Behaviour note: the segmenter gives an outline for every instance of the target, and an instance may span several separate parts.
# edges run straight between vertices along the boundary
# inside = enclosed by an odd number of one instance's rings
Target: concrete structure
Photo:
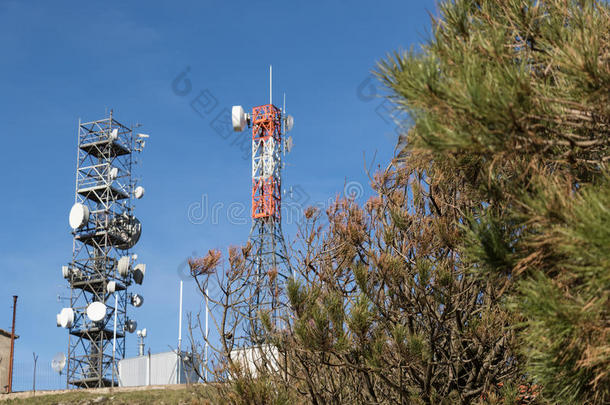
[[[199,378],[194,368],[200,366],[193,363],[192,357],[186,352],[182,352],[182,361],[176,352],[171,351],[162,353],[152,354],[130,358],[123,359],[118,362],[119,383],[121,387],[193,383],[198,382]]]
[[[5,393],[8,386],[9,364],[10,355],[11,339],[11,335],[10,331],[6,331],[0,328],[0,392]],[[19,338],[15,334],[15,339]]]

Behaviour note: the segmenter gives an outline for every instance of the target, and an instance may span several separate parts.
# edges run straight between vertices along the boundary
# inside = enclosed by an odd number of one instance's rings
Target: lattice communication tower
[[[62,275],[68,281],[70,289],[70,306],[61,310],[57,317],[57,325],[68,329],[67,385],[83,388],[117,386],[116,362],[125,357],[125,340],[127,332],[133,333],[137,327],[137,322],[128,316],[128,305],[139,307],[143,302],[142,295],[127,292],[132,283],[142,284],[147,265],[137,262],[137,255],[130,251],[141,236],[141,224],[134,214],[134,200],[144,196],[144,189],[134,176],[133,169],[137,166],[136,154],[142,153],[148,134],[134,134],[134,128],[124,125],[115,119],[112,110],[107,118],[85,123],[79,121],[75,200],[69,219],[73,237],[73,251],[71,263],[62,267]]]
[[[247,126],[252,129],[252,187],[251,191],[252,201],[252,226],[249,237],[251,248],[249,258],[255,276],[249,308],[251,319],[256,319],[256,313],[262,310],[270,313],[273,322],[277,324],[278,311],[282,304],[282,295],[279,287],[292,273],[285,241],[282,230],[282,218],[281,214],[283,158],[292,146],[292,138],[283,139],[283,135],[292,129],[294,119],[271,103],[253,107],[251,114],[246,114],[242,106],[234,106],[232,110],[233,130],[240,132]],[[261,330],[256,330],[257,337],[262,335]],[[251,326],[259,327],[256,321]]]

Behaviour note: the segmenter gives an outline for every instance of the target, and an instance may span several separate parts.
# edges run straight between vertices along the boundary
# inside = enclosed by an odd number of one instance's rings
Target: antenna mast
[[[142,302],[142,297],[137,294],[128,294],[128,288],[134,283],[141,284],[146,270],[145,263],[136,264],[137,256],[130,252],[140,238],[141,224],[134,214],[135,200],[144,196],[144,188],[138,185],[133,173],[136,164],[134,156],[136,152],[142,152],[147,134],[134,134],[133,128],[118,122],[110,108],[109,116],[100,120],[83,123],[79,121],[75,200],[69,219],[73,237],[72,261],[62,268],[62,274],[71,287],[70,306],[61,310],[57,317],[57,325],[68,329],[68,345],[67,384],[82,388],[107,387],[116,385],[115,376],[116,360],[124,358],[126,334],[136,331],[137,324],[127,316],[128,303],[138,308]]]
[[[252,226],[249,237],[251,252],[248,260],[254,275],[250,286],[251,292],[247,310],[251,321],[245,328],[249,334],[248,338],[263,339],[264,333],[257,317],[260,310],[269,313],[273,323],[277,324],[280,315],[279,311],[285,303],[285,298],[281,292],[286,280],[292,273],[281,224],[282,173],[284,149],[283,134],[292,128],[292,117],[285,116],[284,111],[272,104],[272,65],[269,69],[269,104],[253,107],[251,114],[247,114],[241,106],[234,106],[232,112],[234,131],[242,131],[247,126],[252,128],[252,143]]]

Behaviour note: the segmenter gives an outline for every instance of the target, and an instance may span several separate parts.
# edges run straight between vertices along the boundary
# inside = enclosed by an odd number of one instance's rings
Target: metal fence
[[[41,364],[41,362],[37,362],[36,371],[35,390],[47,390],[66,389],[66,377],[65,373],[61,375],[53,370],[49,364]],[[34,362],[16,363],[14,364],[13,373],[13,381],[12,388],[13,392],[24,391],[31,391],[34,387]]]
[[[156,384],[194,383],[198,380],[190,362],[181,362],[179,377],[177,375],[177,356],[173,351],[145,356],[125,359],[120,362],[118,367],[122,375],[123,385],[130,386]],[[36,391],[66,389],[66,377],[65,370],[61,375],[53,370],[49,364],[43,364],[39,361],[36,366],[35,387]],[[12,392],[30,391],[34,390],[34,362],[14,363]]]

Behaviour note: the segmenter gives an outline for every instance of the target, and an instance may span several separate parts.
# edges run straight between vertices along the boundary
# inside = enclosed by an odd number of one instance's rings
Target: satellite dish
[[[291,131],[294,125],[294,119],[292,115],[287,115],[285,123],[285,131],[287,132]]]
[[[143,303],[144,300],[142,296],[138,294],[133,294],[131,297],[131,304],[135,307],[140,307]]]
[[[103,320],[106,315],[106,311],[107,307],[104,303],[97,301],[90,303],[87,307],[86,312],[87,316],[91,321],[96,322]]]
[[[70,211],[69,218],[69,223],[73,230],[78,229],[82,227],[88,222],[89,218],[89,211],[88,207],[80,203],[75,203],[72,207]]]
[[[118,176],[118,171],[119,169],[115,167],[114,167],[110,169],[109,174],[111,180],[115,180]]]
[[[242,106],[232,106],[232,123],[234,131],[239,132],[243,131],[247,124],[247,115],[244,110]]]
[[[70,274],[70,270],[69,266],[64,265],[63,267],[62,265],[62,275],[65,279],[69,278]]]
[[[110,139],[112,140],[116,140],[118,137],[118,128],[115,128],[111,130],[110,135]]]
[[[286,152],[289,153],[292,149],[294,145],[293,142],[292,136],[289,136],[286,141],[285,148],[286,148]]]
[[[140,186],[139,186],[135,188],[134,193],[134,197],[137,199],[141,199],[144,195],[145,190],[144,187]]]
[[[71,328],[74,322],[74,310],[71,308],[63,308],[60,313],[60,326],[64,328]]]
[[[146,264],[141,263],[136,265],[133,271],[133,277],[135,282],[140,285],[142,284],[143,280],[146,270]]]
[[[132,216],[122,215],[115,218],[110,226],[111,232],[124,241],[123,243],[119,243],[115,245],[118,249],[124,250],[129,249],[137,243],[141,234],[141,224],[139,220]]]
[[[57,372],[61,375],[64,368],[66,364],[66,357],[64,353],[60,352],[53,357],[53,358],[51,362],[51,366],[53,370]]]
[[[117,266],[117,269],[121,277],[127,277],[129,273],[130,257],[131,256],[124,256],[119,259]]]
[[[129,332],[129,333],[133,333],[137,328],[137,322],[134,320],[133,320],[130,319],[125,322],[125,330]]]
[[[107,291],[110,293],[114,293],[116,290],[116,281],[109,281],[107,285]]]

